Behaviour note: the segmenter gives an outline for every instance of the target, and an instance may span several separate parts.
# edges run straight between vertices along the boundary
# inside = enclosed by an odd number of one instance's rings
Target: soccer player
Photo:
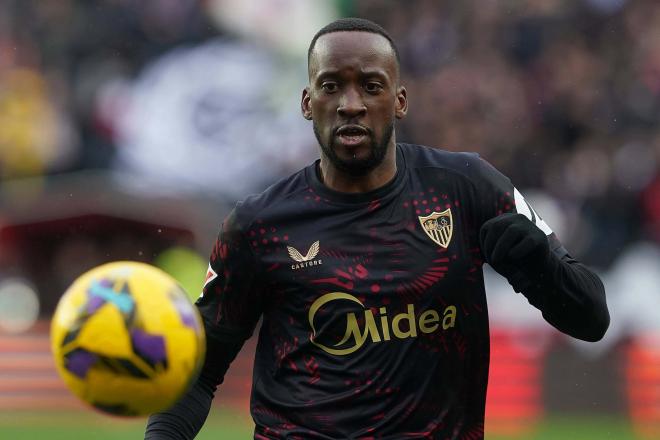
[[[585,341],[601,340],[610,322],[603,285],[595,274],[571,257],[550,229],[507,178],[473,153],[454,153],[395,141],[395,120],[405,117],[408,106],[406,90],[400,83],[398,54],[394,42],[380,26],[362,19],[340,19],[320,30],[312,40],[308,54],[309,84],[302,93],[302,115],[312,123],[321,151],[320,160],[258,194],[238,203],[223,224],[212,252],[204,290],[197,304],[203,316],[208,340],[206,361],[198,381],[173,409],[149,417],[146,439],[191,439],[202,428],[215,392],[229,366],[261,317],[262,321],[256,352],[251,400],[255,439],[481,439],[484,434],[484,412],[489,362],[489,329],[482,266],[485,261],[501,274],[558,330]]]

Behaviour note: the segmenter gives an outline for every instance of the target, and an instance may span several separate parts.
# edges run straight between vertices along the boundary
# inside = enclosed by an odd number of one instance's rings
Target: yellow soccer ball
[[[174,279],[159,269],[143,263],[123,261],[105,264],[88,271],[75,280],[59,301],[51,325],[51,346],[57,369],[71,391],[85,402],[102,411],[113,415],[132,416],[145,415],[167,409],[175,403],[197,377],[205,355],[205,337],[200,314]]]

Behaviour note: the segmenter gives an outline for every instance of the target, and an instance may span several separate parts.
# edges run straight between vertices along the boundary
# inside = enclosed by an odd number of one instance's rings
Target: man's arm
[[[205,361],[199,376],[184,396],[173,407],[149,417],[145,434],[145,440],[186,440],[193,439],[202,427],[208,415],[217,386],[223,382],[225,373],[245,342],[251,335],[262,312],[262,275],[259,263],[245,238],[235,210],[226,218],[211,255],[202,296],[195,302],[203,318],[206,337],[206,352]]]
[[[172,407],[162,412],[151,415],[148,420],[145,433],[145,440],[184,440],[193,439],[202,427],[208,415],[213,397],[217,386],[212,378],[208,376],[208,372],[202,371],[198,379],[184,396]]]
[[[524,294],[532,305],[541,310],[545,319],[559,330],[576,338],[594,342],[602,339],[609,325],[610,318],[608,312],[603,284],[597,275],[571,257],[561,246],[551,249],[549,240],[545,233],[523,214],[505,213],[486,221],[480,229],[480,240],[482,251],[486,260],[494,269],[507,278],[516,291]]]
[[[240,350],[243,343],[240,339],[234,343],[227,342],[223,343],[214,342],[208,343],[211,339],[207,338],[207,347],[213,351],[207,353],[204,365],[198,378],[188,391],[174,406],[162,412],[150,416],[147,423],[145,435],[145,440],[186,440],[193,439],[201,429],[208,415],[217,386],[223,382],[224,376],[231,362]]]

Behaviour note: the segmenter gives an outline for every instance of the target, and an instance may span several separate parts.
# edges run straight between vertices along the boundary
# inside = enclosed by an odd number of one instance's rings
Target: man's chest
[[[348,354],[370,341],[376,344],[388,341],[421,341],[425,343],[462,332],[467,321],[485,312],[485,298],[482,280],[481,257],[471,204],[449,192],[421,191],[408,191],[391,200],[373,202],[367,206],[355,207],[324,205],[322,201],[308,209],[300,209],[295,216],[280,216],[280,221],[264,219],[249,233],[265,277],[265,313],[272,333],[296,335],[300,341],[308,340],[330,354]]]
[[[395,303],[431,295],[451,295],[455,285],[476,277],[481,265],[479,248],[470,210],[457,197],[444,193],[409,191],[386,203],[375,202],[368,206],[356,208],[330,206],[323,209],[300,210],[295,216],[280,221],[261,219],[248,234],[272,290],[286,295],[287,299],[308,303],[321,294],[336,291],[346,292],[359,298],[377,297],[387,302]]]

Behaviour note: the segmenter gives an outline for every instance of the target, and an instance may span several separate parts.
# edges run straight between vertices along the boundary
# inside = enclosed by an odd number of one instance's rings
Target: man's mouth
[[[350,147],[359,145],[366,141],[370,134],[369,130],[359,125],[345,125],[336,130],[336,135],[340,141],[342,145]]]

